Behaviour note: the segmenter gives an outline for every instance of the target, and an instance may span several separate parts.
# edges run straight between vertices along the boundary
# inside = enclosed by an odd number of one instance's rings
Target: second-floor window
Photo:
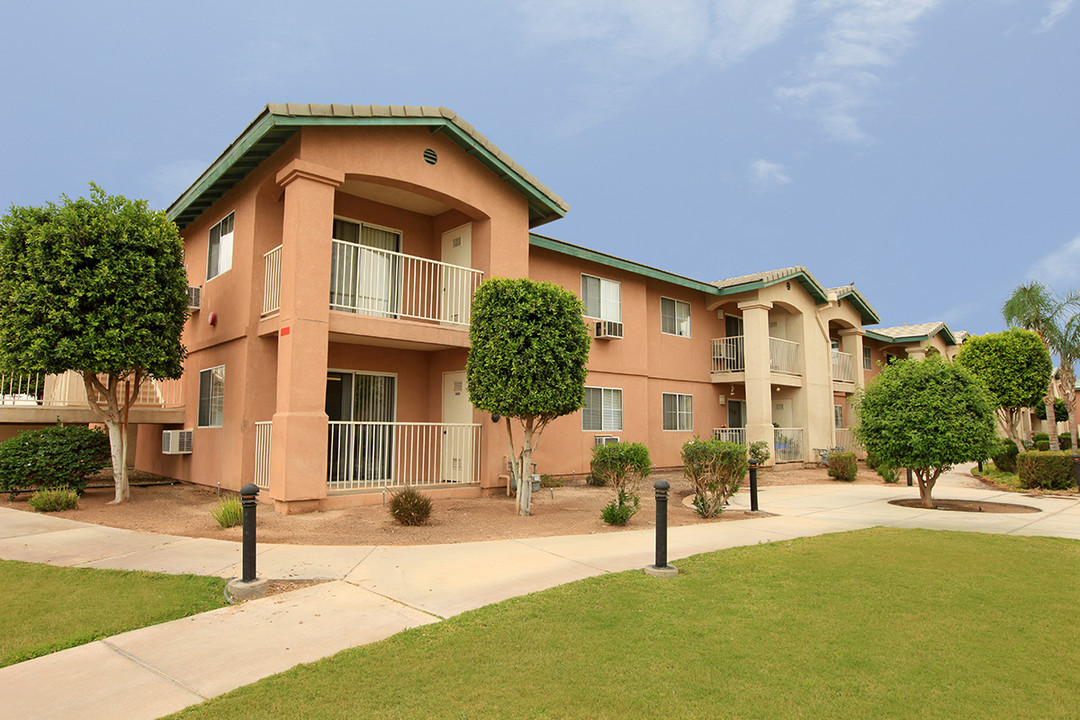
[[[221,427],[223,422],[224,386],[225,366],[221,365],[201,371],[199,375],[199,390],[198,427]]]
[[[621,322],[621,287],[619,282],[583,274],[581,295],[584,306],[584,313],[586,317],[616,322]]]
[[[693,431],[693,396],[688,394],[662,393],[662,409],[663,413],[662,424],[663,430]]]
[[[690,304],[687,302],[661,297],[661,329],[663,333],[684,337],[690,337],[691,333],[690,310]]]
[[[209,280],[231,269],[233,243],[234,213],[231,213],[210,229],[208,249],[206,279]]]
[[[585,403],[582,413],[582,430],[587,431],[619,431],[623,430],[622,409],[622,389],[585,387]]]
[[[872,366],[871,349],[867,347],[863,347],[863,368],[866,372],[872,370]]]

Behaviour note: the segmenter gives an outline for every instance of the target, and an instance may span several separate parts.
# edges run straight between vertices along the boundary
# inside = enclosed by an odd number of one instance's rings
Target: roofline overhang
[[[782,282],[786,282],[794,279],[801,285],[818,305],[828,303],[828,295],[824,287],[819,284],[808,272],[800,270],[768,281],[760,279],[749,280],[744,283],[718,288],[718,295],[731,295],[765,288]]]
[[[857,290],[853,289],[837,295],[837,300],[847,299],[857,310],[860,314],[862,325],[868,325],[879,324],[881,321],[875,310],[867,302]]]
[[[894,337],[886,335],[870,330],[866,330],[865,337],[888,343],[898,344],[924,341],[930,339],[936,335],[943,334],[946,345],[958,345],[952,332],[944,323],[941,328],[932,333],[919,335],[902,336]]]

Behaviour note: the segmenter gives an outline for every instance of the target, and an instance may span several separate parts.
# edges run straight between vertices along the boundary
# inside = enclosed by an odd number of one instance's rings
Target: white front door
[[[443,373],[442,437],[441,456],[442,481],[447,482],[469,482],[473,479],[476,447],[474,447],[473,408],[469,399],[465,371]]]
[[[448,324],[469,324],[471,312],[472,273],[462,268],[471,268],[471,224],[467,224],[442,234],[442,248],[441,261],[446,264],[440,267],[440,320]]]

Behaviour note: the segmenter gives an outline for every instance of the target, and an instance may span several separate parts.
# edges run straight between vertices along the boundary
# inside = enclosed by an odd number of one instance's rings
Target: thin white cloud
[[[882,80],[883,69],[893,65],[913,41],[915,24],[939,4],[941,0],[817,0],[812,6],[814,11],[828,20],[828,27],[821,39],[822,47],[794,77],[792,83],[777,90],[776,96],[816,120],[824,131],[834,139],[849,142],[862,142],[869,139],[859,124],[858,114]]]
[[[1048,32],[1061,20],[1068,14],[1075,0],[1050,0],[1048,13],[1042,18],[1036,32]]]
[[[751,182],[761,187],[768,188],[791,183],[791,179],[783,165],[769,162],[763,159],[757,159],[752,162],[749,169]]]
[[[1036,261],[1029,270],[1026,280],[1037,280],[1062,293],[1080,289],[1080,235],[1065,243],[1056,250]]]

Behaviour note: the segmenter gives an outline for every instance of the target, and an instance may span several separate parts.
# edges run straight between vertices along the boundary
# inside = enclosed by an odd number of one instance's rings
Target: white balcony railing
[[[859,453],[863,451],[862,446],[858,442],[854,435],[852,428],[834,428],[834,446],[843,447],[845,452],[850,452]]]
[[[481,271],[429,259],[333,240],[330,307],[334,310],[380,316],[425,320],[466,327],[470,321],[472,298],[484,275]]]
[[[726,442],[741,444],[746,445],[746,432],[745,428],[715,428],[713,431],[713,438]]]
[[[87,399],[83,377],[79,372],[69,371],[58,375],[40,373],[0,375],[0,405],[11,406],[86,406]],[[147,378],[142,381],[134,407],[171,408],[183,407],[183,379],[167,380],[156,380]],[[103,383],[107,382],[106,378],[101,378]],[[119,392],[124,390],[122,383]]]
[[[280,306],[281,258],[282,246],[281,244],[264,255],[264,286],[262,315],[266,315],[278,311]]]
[[[803,447],[803,428],[774,428],[774,449],[776,462],[788,462],[804,460]]]
[[[272,425],[272,421],[260,421],[255,423],[255,457],[254,484],[262,490],[270,490],[270,468]]]
[[[744,336],[730,336],[712,340],[712,373],[739,372],[745,371]]]
[[[834,381],[854,383],[855,379],[853,356],[848,353],[832,350],[832,377]]]
[[[358,490],[411,485],[479,483],[480,424],[368,422],[330,421],[329,431],[328,490]]]
[[[770,336],[769,340],[770,354],[770,370],[773,372],[800,375],[802,366],[801,349],[799,343]]]

